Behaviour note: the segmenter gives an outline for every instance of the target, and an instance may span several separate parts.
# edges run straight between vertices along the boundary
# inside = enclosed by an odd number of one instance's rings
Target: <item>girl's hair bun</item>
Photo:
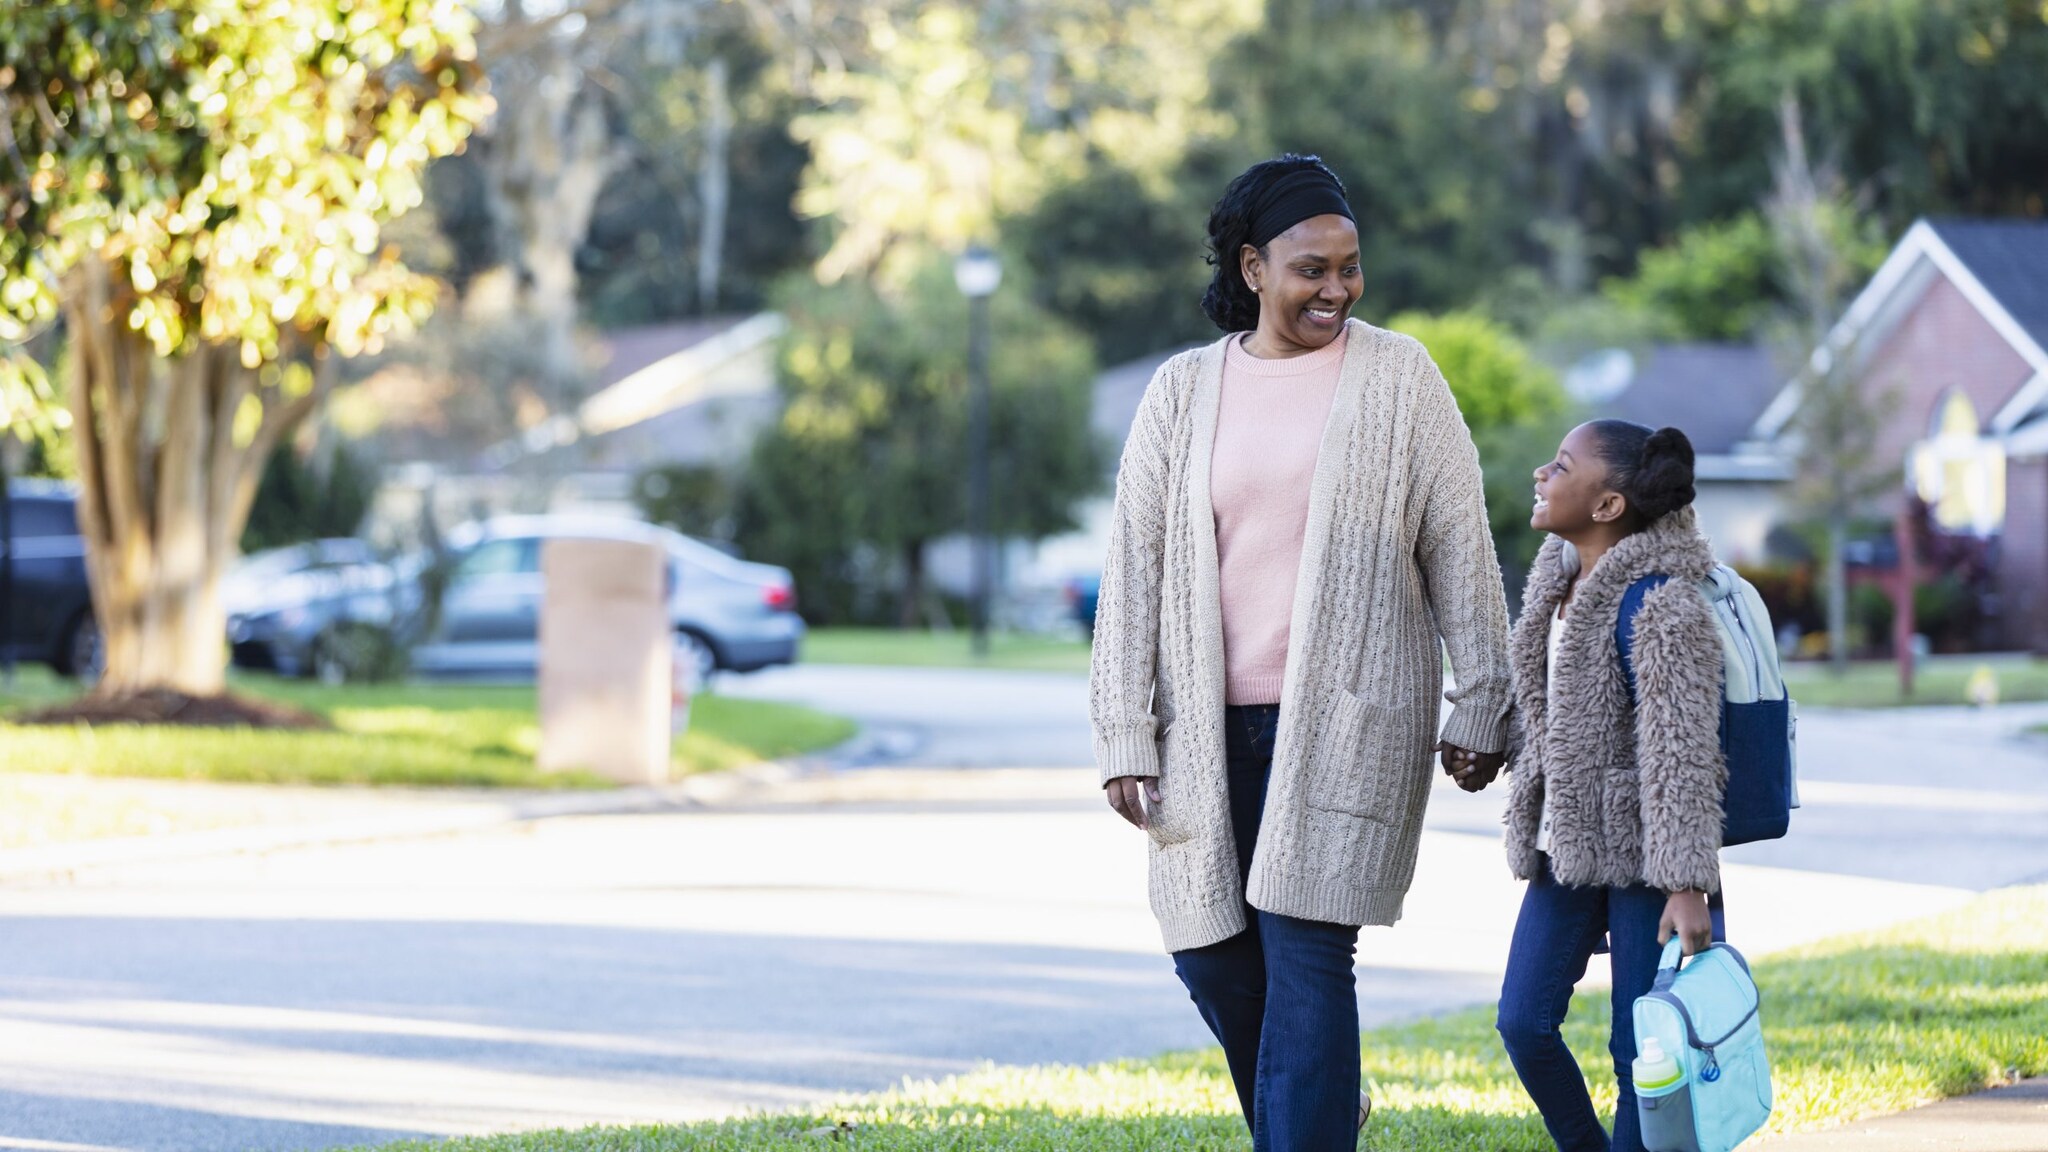
[[[1674,426],[1653,430],[1644,425],[1616,418],[1590,422],[1602,457],[1609,470],[1609,485],[1626,499],[1643,523],[1653,522],[1670,513],[1691,505],[1695,499],[1695,452],[1687,436]]]
[[[1674,427],[1665,427],[1652,433],[1645,442],[1635,477],[1636,493],[1630,498],[1646,520],[1654,520],[1693,503],[1696,496],[1695,477],[1695,452],[1689,440],[1682,431]]]

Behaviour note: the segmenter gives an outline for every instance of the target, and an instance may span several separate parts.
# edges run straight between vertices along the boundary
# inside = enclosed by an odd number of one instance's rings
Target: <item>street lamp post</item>
[[[971,621],[973,653],[978,657],[987,656],[992,576],[992,545],[990,540],[989,411],[989,349],[990,341],[989,299],[1001,284],[1002,266],[995,253],[977,244],[962,252],[954,267],[957,288],[970,300],[969,353],[970,397],[969,458],[969,506],[972,567]]]

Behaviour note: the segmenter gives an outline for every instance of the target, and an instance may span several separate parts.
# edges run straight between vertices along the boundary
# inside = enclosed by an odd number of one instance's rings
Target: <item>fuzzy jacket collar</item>
[[[1696,581],[1705,579],[1717,564],[1709,542],[1699,530],[1695,511],[1690,506],[1664,516],[1645,529],[1622,540],[1600,559],[1591,573],[1581,580],[1576,601],[1605,601],[1610,592],[1617,602],[1628,586],[1645,576],[1661,573],[1677,579]],[[1538,605],[1547,605],[1554,612],[1575,574],[1565,566],[1566,541],[1550,535],[1540,551],[1531,572],[1524,599],[1525,611]]]

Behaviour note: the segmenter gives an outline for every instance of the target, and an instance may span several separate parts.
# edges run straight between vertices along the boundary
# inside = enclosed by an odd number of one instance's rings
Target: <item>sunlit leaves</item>
[[[415,322],[432,302],[432,288],[379,247],[381,222],[422,202],[420,173],[430,158],[456,151],[488,107],[473,58],[473,17],[465,0],[230,0],[0,2],[0,84],[16,157],[0,158],[0,339],[17,340],[53,313],[66,270],[91,255],[122,268],[138,298],[128,320],[165,356],[198,342],[239,344],[245,360],[266,361],[293,335],[349,353],[374,348],[386,335]]]
[[[1075,178],[1102,155],[1115,155],[1151,181],[1168,182],[1185,145],[1224,123],[1209,105],[1210,59],[1233,35],[1256,25],[1260,6],[1247,0],[1208,0],[1168,5],[1117,0],[1062,0],[1013,8],[950,2],[871,6],[860,13],[865,39],[854,66],[812,80],[821,108],[793,123],[794,134],[810,146],[812,160],[796,204],[803,215],[830,220],[830,245],[819,267],[825,280],[881,267],[891,280],[909,275],[915,255],[891,262],[890,255],[928,245],[950,250],[992,234],[997,219],[1027,211],[1055,180]]]

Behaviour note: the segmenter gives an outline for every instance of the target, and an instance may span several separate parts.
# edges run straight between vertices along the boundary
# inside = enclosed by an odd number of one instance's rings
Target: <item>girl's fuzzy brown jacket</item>
[[[1683,509],[1626,538],[1601,558],[1572,595],[1557,658],[1556,709],[1550,707],[1547,647],[1549,623],[1570,585],[1564,540],[1549,538],[1533,566],[1511,642],[1515,703],[1510,746],[1511,796],[1505,821],[1508,860],[1516,876],[1529,880],[1538,870],[1537,838],[1546,791],[1551,797],[1550,867],[1559,883],[1578,886],[1648,885],[1664,890],[1717,890],[1725,766],[1719,740],[1722,652],[1710,610],[1696,586],[1716,563],[1691,509]],[[1632,707],[1614,639],[1622,596],[1634,581],[1659,572],[1672,578],[1645,596],[1634,619],[1633,650],[1639,705]]]

